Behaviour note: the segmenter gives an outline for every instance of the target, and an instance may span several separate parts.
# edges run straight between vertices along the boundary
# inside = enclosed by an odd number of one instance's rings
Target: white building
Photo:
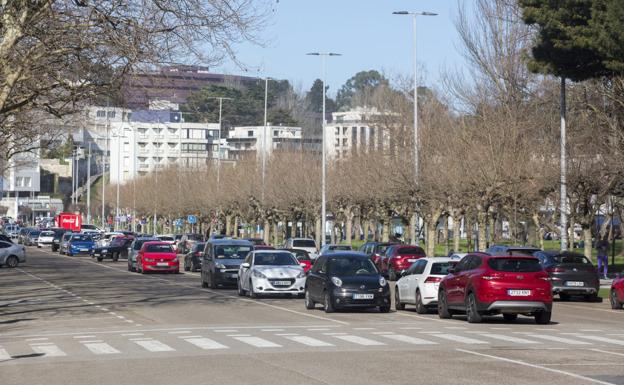
[[[362,107],[358,107],[352,110],[332,113],[332,122],[326,124],[326,150],[328,159],[338,159],[347,157],[353,153],[366,152],[370,150],[387,148],[389,144],[389,138],[386,132],[378,127],[372,122],[376,116],[381,116],[380,112],[374,108]]]
[[[112,183],[122,183],[156,170],[160,170],[176,165],[187,168],[198,167],[204,167],[218,156],[219,125],[211,123],[183,123],[180,112],[159,110],[157,111],[147,110],[145,111],[133,111],[128,121],[116,122],[110,125],[110,157],[109,161],[110,179]]]
[[[293,149],[299,149],[302,145],[302,131],[301,127],[295,127],[275,126],[269,125],[267,126],[252,126],[234,127],[229,130],[227,139],[229,155],[230,159],[239,159],[245,154],[254,153],[259,157],[264,151],[269,157],[275,151]]]

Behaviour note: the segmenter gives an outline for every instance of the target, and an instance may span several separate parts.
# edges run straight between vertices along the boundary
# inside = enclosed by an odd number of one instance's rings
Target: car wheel
[[[112,258],[113,262],[117,262],[119,258],[119,253],[116,253],[112,255]]]
[[[212,289],[216,289],[217,286],[215,281],[214,276],[212,273],[209,273],[209,288]]]
[[[597,293],[593,293],[595,294],[591,294],[585,295],[585,301],[590,302],[597,302],[599,297],[598,297]]]
[[[189,264],[185,258],[184,263],[184,271],[188,271],[187,272],[191,270],[191,266],[190,268]]]
[[[452,314],[448,308],[447,299],[446,295],[444,290],[439,290],[438,297],[438,312],[439,318],[444,319],[448,319],[452,318]]]
[[[330,294],[327,292],[325,293],[324,302],[324,308],[326,313],[333,313],[335,310],[333,303],[332,303]]]
[[[102,262],[103,261],[103,257],[99,256],[96,258],[98,262]]]
[[[427,312],[427,308],[423,305],[421,294],[419,290],[417,290],[415,295],[416,301],[415,299],[416,311],[419,314],[426,314]]]
[[[611,290],[610,293],[610,300],[611,308],[614,309],[618,310],[622,309],[622,302],[619,301],[617,297],[617,294],[615,290]]]
[[[389,305],[381,305],[383,306],[379,306],[379,311],[382,313],[389,313],[391,308],[391,306]]]
[[[400,310],[404,310],[405,308],[405,304],[401,302],[400,296],[399,292],[398,287],[395,286],[395,308],[397,311]]]
[[[565,293],[560,293],[559,296],[560,300],[565,301],[571,300],[570,299],[570,295]]]
[[[254,291],[253,285],[251,279],[249,282],[249,297],[254,299],[258,298],[258,294]]]
[[[239,296],[245,296],[246,293],[245,292],[242,288],[241,284],[241,280],[238,280],[237,283],[237,292]]]
[[[304,296],[305,296],[305,305],[306,309],[310,310],[315,308],[316,303],[312,300],[308,289],[306,288]]]
[[[553,314],[549,311],[542,311],[535,314],[535,322],[540,325],[549,324],[551,320],[551,314]]]
[[[9,256],[6,261],[5,263],[7,267],[12,268],[14,268],[18,266],[19,262],[18,258],[15,256]]]
[[[504,313],[503,316],[504,320],[507,322],[513,322],[517,320],[518,316],[517,314]]]
[[[389,270],[388,268],[388,272],[389,280],[391,281],[395,281],[397,280],[397,276],[395,271],[393,270],[395,269],[390,268]]]
[[[206,281],[205,282],[202,275],[202,280],[201,284],[202,288],[208,288],[208,285]]]
[[[476,297],[475,297],[474,293],[470,292],[466,300],[466,309],[467,321],[470,323],[479,323],[482,321],[482,317],[479,313],[477,309]]]

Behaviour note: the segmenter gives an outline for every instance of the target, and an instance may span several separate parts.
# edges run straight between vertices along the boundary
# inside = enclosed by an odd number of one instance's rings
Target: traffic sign
[[[187,220],[189,224],[196,224],[197,222],[197,217],[194,215],[188,215]]]

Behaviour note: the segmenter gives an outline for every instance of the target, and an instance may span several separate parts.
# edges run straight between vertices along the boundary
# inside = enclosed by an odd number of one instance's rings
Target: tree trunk
[[[567,247],[568,249],[572,249],[574,245],[574,228],[575,218],[572,212],[571,211],[568,215],[568,220],[567,224],[569,227],[563,231],[567,231],[568,235],[568,243]]]
[[[290,236],[291,238],[295,238],[296,237],[297,227],[297,221],[296,219],[292,219],[292,224],[290,230]]]
[[[453,218],[453,251],[459,254],[460,250],[461,228],[461,217],[457,216]]]
[[[493,213],[488,216],[487,242],[488,247],[496,242],[495,239],[495,225],[496,221]]]
[[[584,254],[587,258],[591,260],[592,258],[592,238],[591,227],[589,227],[583,226],[584,249]]]
[[[481,210],[477,213],[478,236],[478,250],[483,252],[487,249],[486,242],[486,233],[487,217],[487,213]]]
[[[263,239],[265,244],[269,244],[270,242],[270,224],[268,220],[266,219],[264,219],[263,224],[263,228],[264,232],[263,233]]]
[[[353,214],[349,213],[345,224],[346,238],[346,244],[351,245],[352,241],[352,237],[353,219],[354,219]]]
[[[273,224],[273,246],[276,247],[278,246],[279,242],[278,222],[279,221],[274,221]]]
[[[470,216],[464,215],[464,228],[466,232],[467,244],[467,252],[469,252],[473,250],[473,233],[472,224],[470,220]]]
[[[417,214],[418,213],[414,212],[409,216],[409,229],[408,233],[409,241],[410,244],[417,245],[418,241],[416,236],[417,218]]]
[[[432,220],[425,223],[426,229],[426,255],[429,257],[433,257],[435,253],[436,228],[437,223]]]
[[[235,216],[233,226],[234,226],[233,231],[234,237],[239,237],[238,230],[239,225],[240,221],[240,218],[237,216]]]
[[[542,250],[545,248],[544,243],[544,230],[541,226],[539,219],[539,214],[535,212],[534,212],[532,216],[533,222],[536,228],[537,237],[538,239],[539,245]]]
[[[315,220],[315,234],[317,246],[319,249],[323,243],[320,241],[322,240],[321,235],[322,232],[321,227],[321,222],[320,217],[317,217]]]
[[[387,218],[383,220],[382,233],[382,242],[389,242],[390,221],[388,218]]]

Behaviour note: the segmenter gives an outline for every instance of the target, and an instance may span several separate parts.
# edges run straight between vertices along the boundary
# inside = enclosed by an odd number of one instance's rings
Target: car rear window
[[[314,240],[294,240],[293,243],[293,247],[299,247],[316,248],[316,245]]]
[[[425,253],[423,249],[418,247],[404,247],[398,249],[397,252],[398,255],[425,255]]]
[[[537,272],[542,270],[541,266],[538,259],[526,258],[492,258],[488,260],[488,264],[493,270],[505,272]]]
[[[553,262],[556,264],[582,264],[591,265],[591,263],[585,256],[579,255],[557,255],[552,257]]]
[[[456,262],[438,262],[432,264],[430,275],[448,275],[449,273],[449,269],[453,267],[458,263]]]
[[[46,237],[44,236],[53,236],[56,234],[52,231],[45,231],[40,234],[40,236]]]
[[[339,251],[348,251],[352,250],[351,246],[347,245],[334,245],[329,247],[330,250]]]
[[[172,253],[173,251],[172,247],[168,244],[148,244],[146,247],[146,252],[163,253]]]

